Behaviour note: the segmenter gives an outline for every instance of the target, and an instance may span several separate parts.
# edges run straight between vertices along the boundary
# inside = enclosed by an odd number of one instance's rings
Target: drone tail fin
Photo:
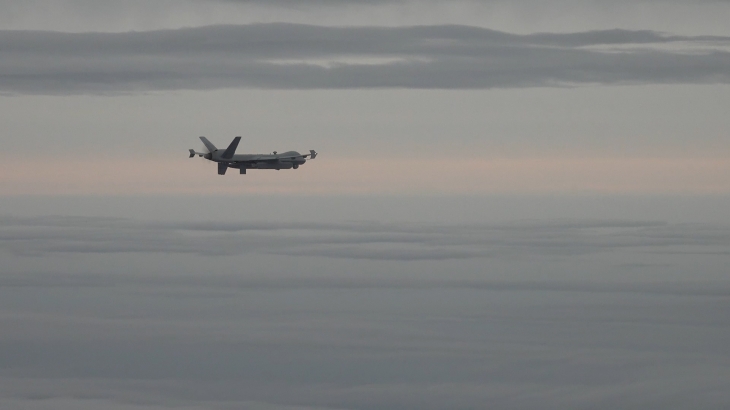
[[[213,152],[217,150],[216,146],[209,141],[206,137],[201,136],[200,138],[203,143],[209,152]]]
[[[226,159],[231,159],[233,156],[242,137],[238,136],[234,138],[234,139],[221,156],[221,158]]]

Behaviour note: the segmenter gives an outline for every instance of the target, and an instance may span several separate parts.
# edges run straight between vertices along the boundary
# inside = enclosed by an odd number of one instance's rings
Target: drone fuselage
[[[307,161],[306,157],[315,158],[317,154],[314,150],[310,150],[310,154],[301,154],[296,151],[289,151],[282,153],[278,153],[275,151],[271,154],[234,154],[241,137],[236,137],[232,142],[227,149],[223,150],[218,149],[204,137],[200,137],[209,152],[197,152],[191,149],[190,152],[190,157],[198,156],[214,162],[218,162],[218,173],[223,175],[228,168],[233,168],[240,169],[243,175],[246,169],[296,169]]]

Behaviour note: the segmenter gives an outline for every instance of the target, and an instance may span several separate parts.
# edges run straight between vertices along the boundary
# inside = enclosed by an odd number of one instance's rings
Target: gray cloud
[[[254,4],[259,6],[272,7],[306,8],[311,7],[327,6],[380,5],[413,3],[413,0],[304,0],[273,0],[269,1],[263,0],[203,0],[202,3],[223,3],[249,5]],[[432,2],[433,0],[419,1],[425,3]]]
[[[80,289],[85,288],[144,287],[155,293],[164,293],[171,290],[180,293],[225,297],[227,293],[249,290],[257,291],[292,290],[439,290],[521,291],[536,292],[542,291],[587,293],[591,294],[618,293],[652,295],[699,296],[730,297],[730,285],[716,281],[696,281],[644,283],[636,282],[624,282],[614,283],[583,280],[518,280],[481,278],[473,279],[459,277],[443,278],[424,278],[374,277],[366,275],[350,275],[346,277],[287,276],[270,277],[211,272],[204,276],[192,275],[157,275],[126,273],[107,274],[103,272],[85,273],[55,271],[51,272],[15,273],[10,272],[0,275],[0,288],[63,288]]]
[[[555,292],[551,289],[485,288],[330,288],[230,289],[230,296],[175,291],[174,284],[158,284],[171,293],[149,292],[149,284],[142,280],[104,288],[1,288],[0,335],[0,403],[5,408],[90,408],[153,409],[159,406],[188,409],[279,408],[291,406],[357,409],[378,408],[439,409],[457,405],[463,409],[478,409],[487,401],[499,403],[506,408],[646,408],[648,402],[662,408],[713,408],[728,403],[727,377],[727,297],[722,295]],[[201,271],[200,283],[217,279]]]
[[[614,30],[564,34],[550,33],[519,35],[467,26],[369,27],[328,27],[288,24],[255,24],[239,26],[214,26],[157,31],[121,33],[64,33],[29,31],[0,31],[0,90],[9,93],[65,94],[70,93],[110,93],[184,89],[249,88],[312,89],[319,88],[435,88],[476,89],[500,87],[562,86],[581,84],[729,83],[730,53],[722,49],[730,38],[705,36],[673,36],[647,31]]]
[[[196,0],[202,3],[221,3],[244,4],[255,4],[265,6],[279,6],[302,7],[326,5],[335,6],[364,5],[406,4],[417,4],[426,5],[437,2],[439,0]],[[527,5],[540,3],[539,1],[533,0],[451,0],[456,2],[480,4],[496,4],[508,2]],[[681,2],[681,0],[639,0],[632,3],[671,4]],[[730,0],[697,0],[697,3],[726,3]],[[588,3],[599,3],[601,0],[589,0]],[[562,2],[570,4],[570,0]],[[624,0],[624,4],[632,2]]]
[[[669,224],[651,221],[585,221],[521,222],[497,225],[433,225],[385,224],[364,222],[342,223],[211,223],[149,223],[122,219],[62,217],[30,218],[1,218],[0,248],[19,255],[38,255],[58,253],[173,253],[210,255],[268,254],[296,256],[319,256],[331,258],[404,261],[485,258],[494,256],[545,255],[578,255],[629,248],[642,249],[646,252],[725,253],[730,246],[730,227],[698,224]]]
[[[719,224],[685,224],[646,220],[525,220],[508,223],[448,224],[361,222],[185,222],[86,217],[24,217],[0,216],[0,399],[2,409],[56,410],[109,408],[122,410],[191,409],[351,409],[394,408],[428,410],[448,408],[481,409],[486,401],[502,408],[574,409],[583,408],[725,408],[728,403],[728,294],[725,256],[694,256],[674,251],[701,252],[730,248],[730,226]],[[568,265],[582,272],[578,277],[556,275]],[[714,267],[712,257],[723,276],[713,275]]]

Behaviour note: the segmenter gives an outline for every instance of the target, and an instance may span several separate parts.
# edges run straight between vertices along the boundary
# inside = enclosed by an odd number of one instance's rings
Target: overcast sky
[[[730,32],[724,23],[716,27],[710,23],[730,10],[729,2],[621,2],[546,2],[458,1],[449,3],[426,1],[159,1],[151,2],[48,1],[5,2],[0,22],[0,119],[4,125],[2,192],[9,194],[50,193],[96,194],[148,192],[189,193],[195,192],[382,193],[453,193],[468,194],[571,192],[727,194],[730,189],[727,138],[730,70]],[[235,135],[243,135],[241,151],[325,150],[329,168],[307,167],[284,182],[270,173],[242,186],[225,183],[200,161],[181,162],[180,149],[198,148],[200,134],[223,146]],[[35,147],[33,163],[14,154],[29,145]],[[448,166],[452,156],[458,156],[461,166]]]
[[[9,410],[314,409],[716,409],[730,406],[730,279],[730,34],[728,1],[338,0],[0,0],[0,383],[0,408]],[[298,169],[218,176],[214,164],[188,156],[188,148],[200,149],[200,134],[223,147],[237,134],[243,137],[238,153],[315,149],[321,154]]]

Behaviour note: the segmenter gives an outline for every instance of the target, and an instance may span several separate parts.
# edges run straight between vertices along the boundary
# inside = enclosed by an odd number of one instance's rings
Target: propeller
[[[200,149],[200,151],[196,151],[192,149],[189,150],[190,154],[189,158],[193,158],[195,156],[202,158],[210,159],[212,157],[211,152],[204,144]]]

